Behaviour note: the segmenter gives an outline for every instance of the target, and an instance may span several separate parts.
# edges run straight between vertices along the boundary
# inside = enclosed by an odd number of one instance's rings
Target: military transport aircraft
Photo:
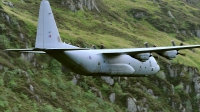
[[[179,54],[179,50],[184,49],[196,48],[200,47],[200,45],[175,46],[165,47],[157,47],[135,48],[113,49],[94,49],[80,48],[76,46],[70,45],[62,42],[60,37],[54,17],[48,0],[42,0],[40,6],[38,25],[35,46],[35,48],[31,49],[7,49],[4,51],[15,51],[33,53],[43,53],[47,54],[55,59],[74,72],[82,75],[95,76],[131,76],[129,77],[146,76],[151,75],[157,73],[160,69],[159,65],[151,53],[153,52],[157,53],[166,58],[171,59],[175,58]]]

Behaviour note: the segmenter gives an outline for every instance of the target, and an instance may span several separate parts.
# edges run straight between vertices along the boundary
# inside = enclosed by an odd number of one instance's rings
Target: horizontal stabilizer
[[[7,49],[3,51],[9,51],[20,52],[35,53],[39,53],[54,52],[58,52],[67,51],[82,50],[90,50],[86,48],[49,48],[43,49],[35,48],[33,49]]]

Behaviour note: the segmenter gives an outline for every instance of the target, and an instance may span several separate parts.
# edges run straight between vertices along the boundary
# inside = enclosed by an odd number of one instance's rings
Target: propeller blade
[[[181,41],[180,46],[183,46],[183,43]]]
[[[171,41],[173,46],[176,46],[174,41],[173,40]]]
[[[177,54],[183,56],[187,56],[185,55],[187,54],[183,53],[178,52]]]
[[[149,47],[147,42],[144,43],[144,44],[147,49]]]

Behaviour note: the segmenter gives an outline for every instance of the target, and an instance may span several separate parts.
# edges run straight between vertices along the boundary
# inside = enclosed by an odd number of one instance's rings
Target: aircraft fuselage
[[[95,76],[99,76],[97,75],[104,76],[145,76],[152,75],[156,73],[160,70],[159,66],[154,58],[155,57],[150,57],[147,61],[143,62],[140,61],[130,56],[125,54],[117,55],[107,55],[98,53],[98,50],[79,50],[75,51],[69,51],[59,52],[55,53],[47,52],[50,56],[54,58],[60,62],[65,66],[74,72],[82,75]]]

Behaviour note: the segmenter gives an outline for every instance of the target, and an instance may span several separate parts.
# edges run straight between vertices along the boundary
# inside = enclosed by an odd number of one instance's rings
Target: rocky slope
[[[0,111],[15,112],[37,111],[46,112],[91,112],[95,111],[118,112],[137,112],[150,111],[165,112],[169,111],[194,112],[200,111],[200,99],[199,62],[198,57],[200,53],[199,49],[193,50],[183,50],[187,57],[179,56],[174,61],[169,61],[162,57],[155,55],[161,66],[161,71],[154,75],[145,78],[109,77],[88,77],[73,73],[59,63],[48,56],[35,54],[23,54],[11,52],[6,52],[0,51]],[[177,42],[184,42],[184,44],[196,44],[200,43],[200,19],[199,6],[200,2],[197,0],[179,0],[175,1],[167,0],[120,0],[116,1],[102,0],[50,0],[53,10],[63,41],[72,43],[73,45],[79,44],[83,47],[88,47],[94,44],[98,46],[101,42],[108,48],[131,47],[143,47],[143,42],[148,41],[150,45],[156,44],[158,46],[163,46],[170,45],[170,40],[174,40]],[[40,0],[22,0],[20,1],[13,0],[9,1],[0,1],[0,50],[8,48],[29,48],[34,46],[37,22],[38,12]]]

